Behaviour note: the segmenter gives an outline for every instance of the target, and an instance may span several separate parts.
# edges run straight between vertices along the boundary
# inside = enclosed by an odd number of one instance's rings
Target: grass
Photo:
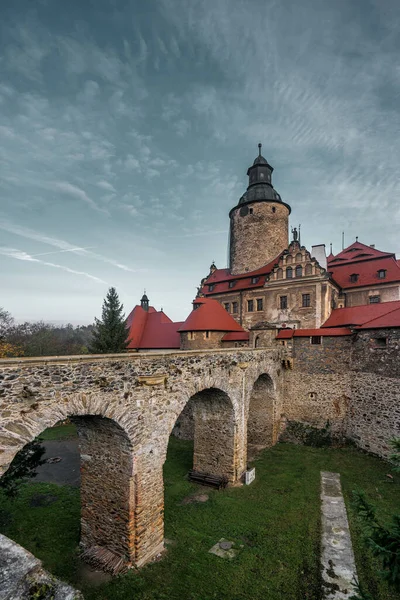
[[[387,463],[351,448],[340,449],[307,447],[281,444],[263,452],[256,461],[256,481],[247,487],[231,488],[219,492],[208,488],[209,501],[202,503],[182,504],[183,498],[200,490],[184,478],[192,463],[192,443],[171,438],[164,474],[165,486],[165,536],[174,542],[160,561],[130,572],[96,588],[80,585],[87,600],[210,600],[214,598],[236,600],[318,600],[321,596],[319,561],[320,527],[320,470],[340,472],[343,490],[348,510],[357,565],[360,579],[375,600],[400,600],[400,595],[388,590],[377,574],[377,565],[364,547],[359,525],[350,505],[351,490],[361,486],[378,508],[378,513],[386,522],[392,513],[399,510],[400,477],[395,475],[394,484],[385,475],[390,471]],[[76,570],[79,522],[78,490],[44,484],[26,484],[16,502],[0,496],[0,530],[23,545],[44,561],[44,566],[58,576],[76,585]],[[226,561],[207,552],[222,536],[243,546],[232,561]],[[32,497],[38,494],[49,494],[59,499],[46,507],[29,507]]]
[[[77,432],[75,424],[68,422],[61,423],[51,428],[44,430],[37,438],[42,441],[57,440],[64,440],[76,438]]]

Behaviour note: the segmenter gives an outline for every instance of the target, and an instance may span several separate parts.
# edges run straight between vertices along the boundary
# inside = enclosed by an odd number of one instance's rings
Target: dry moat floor
[[[253,464],[256,468],[256,481],[249,486],[218,491],[200,489],[185,479],[192,462],[192,443],[171,438],[165,469],[165,534],[169,541],[167,554],[160,561],[96,586],[82,580],[82,569],[78,555],[79,527],[79,488],[68,485],[60,486],[53,483],[29,483],[24,485],[18,498],[11,501],[0,493],[0,531],[18,542],[40,558],[50,572],[82,589],[87,600],[209,600],[213,599],[248,600],[316,600],[321,598],[319,569],[320,519],[320,470],[339,472],[347,506],[359,578],[375,600],[400,600],[400,595],[389,591],[377,574],[378,566],[363,544],[360,529],[351,505],[351,491],[357,487],[363,489],[378,508],[378,514],[385,520],[400,509],[400,475],[392,473],[387,463],[353,449],[314,448],[281,444],[262,452]],[[233,560],[226,560],[209,553],[209,549],[221,538],[232,540],[239,551]],[[56,439],[72,430],[59,427],[48,430],[47,439]],[[208,494],[208,501],[192,502],[189,497]],[[394,480],[386,476],[391,472]]]

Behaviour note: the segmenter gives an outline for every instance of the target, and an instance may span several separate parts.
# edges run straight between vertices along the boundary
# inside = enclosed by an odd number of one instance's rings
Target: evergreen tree
[[[92,340],[89,349],[91,353],[117,353],[124,352],[128,344],[128,331],[126,324],[125,316],[123,313],[123,306],[120,302],[115,288],[111,287],[108,291],[107,295],[103,303],[102,312],[102,320],[95,318],[95,323]]]

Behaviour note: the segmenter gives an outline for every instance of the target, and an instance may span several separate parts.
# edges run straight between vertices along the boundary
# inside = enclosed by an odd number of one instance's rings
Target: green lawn
[[[71,439],[77,436],[77,432],[75,424],[68,422],[58,424],[51,428],[44,430],[38,437],[38,439],[46,441],[51,440],[60,440]]]
[[[385,475],[391,471],[387,463],[351,448],[339,449],[322,449],[282,444],[263,452],[256,461],[256,481],[248,487],[231,488],[221,491],[207,490],[209,502],[182,504],[182,499],[199,489],[184,479],[192,460],[192,443],[171,438],[165,470],[165,535],[173,542],[161,561],[129,573],[97,588],[82,587],[86,600],[209,600],[213,599],[248,600],[316,600],[320,598],[319,554],[320,526],[320,470],[329,470],[341,473],[343,491],[348,509],[356,558],[360,579],[376,600],[400,600],[400,595],[389,592],[376,573],[376,565],[362,544],[360,532],[349,502],[352,488],[361,486],[379,509],[379,515],[386,520],[395,510],[399,511],[400,476],[395,476],[394,483]],[[75,570],[79,529],[78,490],[44,484],[27,484],[16,502],[0,497],[0,530],[23,545],[44,561],[44,565],[55,574],[76,584]],[[208,554],[209,550],[222,536],[243,547],[231,562]],[[46,507],[29,507],[30,498],[38,494],[51,494],[59,499]]]

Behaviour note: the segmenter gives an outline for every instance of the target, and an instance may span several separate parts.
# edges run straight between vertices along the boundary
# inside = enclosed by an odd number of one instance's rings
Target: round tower
[[[230,219],[230,270],[232,274],[239,274],[256,270],[273,260],[288,246],[288,219],[291,209],[289,205],[283,202],[280,196],[272,186],[271,179],[273,168],[261,154],[261,144],[259,144],[259,154],[247,171],[249,179],[249,184],[246,191],[237,204],[229,213]]]

